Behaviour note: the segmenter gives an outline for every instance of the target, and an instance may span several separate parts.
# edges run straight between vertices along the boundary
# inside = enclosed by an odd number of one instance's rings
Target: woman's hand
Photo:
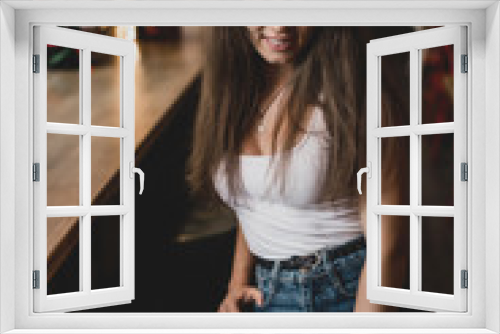
[[[229,289],[227,295],[221,303],[219,307],[218,312],[240,312],[240,308],[242,304],[255,302],[257,305],[262,306],[263,300],[262,292],[255,287],[246,285],[244,286],[240,286]]]

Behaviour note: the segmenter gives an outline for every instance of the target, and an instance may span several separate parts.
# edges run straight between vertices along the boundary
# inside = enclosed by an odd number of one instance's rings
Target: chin
[[[270,64],[282,65],[286,65],[291,64],[292,60],[292,58],[290,57],[286,57],[280,56],[278,57],[274,57],[266,59]]]

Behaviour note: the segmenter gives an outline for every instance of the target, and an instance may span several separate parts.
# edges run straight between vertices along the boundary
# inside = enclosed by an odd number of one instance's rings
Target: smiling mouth
[[[265,39],[269,47],[274,51],[286,51],[290,49],[292,45],[292,43],[291,39],[284,39],[267,37]]]

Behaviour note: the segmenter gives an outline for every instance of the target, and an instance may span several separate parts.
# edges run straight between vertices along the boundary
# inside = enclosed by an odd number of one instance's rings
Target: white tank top
[[[361,235],[364,231],[358,220],[346,217],[347,212],[320,205],[318,200],[320,187],[326,175],[327,159],[327,130],[320,107],[316,107],[307,127],[308,131],[293,149],[289,167],[286,175],[284,192],[280,192],[280,179],[273,183],[273,170],[268,168],[272,157],[268,155],[241,155],[241,171],[243,187],[247,195],[237,198],[237,204],[229,201],[227,179],[222,161],[214,178],[216,190],[223,201],[235,211],[246,241],[252,253],[266,259],[285,259],[295,255],[307,255],[321,248],[340,245]]]

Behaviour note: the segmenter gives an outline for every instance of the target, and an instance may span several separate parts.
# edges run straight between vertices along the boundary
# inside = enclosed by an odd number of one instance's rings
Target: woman
[[[225,205],[234,211],[238,220],[237,239],[228,291],[219,308],[222,313],[240,311],[244,303],[254,304],[256,311],[278,312],[283,311],[369,311],[382,310],[382,306],[368,303],[365,290],[365,238],[364,199],[356,194],[355,176],[358,169],[365,166],[365,148],[364,63],[355,63],[360,57],[360,35],[351,27],[305,27],[261,26],[257,27],[213,27],[207,37],[207,63],[203,73],[202,95],[196,120],[193,150],[189,161],[188,178],[193,193],[205,195],[210,202]],[[390,260],[391,268],[401,268],[404,263],[397,255],[398,230],[394,230],[385,237],[382,258]],[[385,168],[383,199],[400,197],[393,168]],[[386,286],[396,286],[402,278],[401,274],[383,277]],[[386,217],[383,229],[395,226]],[[257,288],[251,285],[254,272]],[[392,149],[384,149],[386,158]]]

